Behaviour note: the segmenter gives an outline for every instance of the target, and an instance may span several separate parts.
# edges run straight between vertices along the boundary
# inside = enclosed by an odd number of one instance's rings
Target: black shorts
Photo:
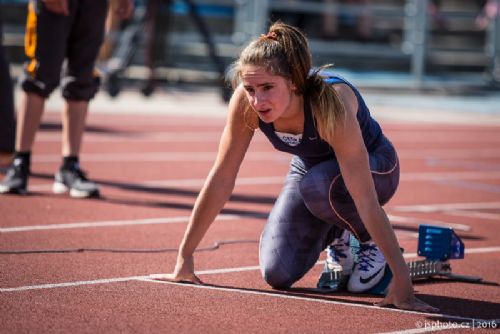
[[[26,63],[21,84],[24,91],[31,92],[47,98],[60,83],[62,66],[65,60],[67,61],[62,88],[64,98],[71,100],[80,100],[87,101],[94,97],[99,87],[100,82],[99,77],[94,67],[97,56],[104,37],[107,8],[107,1],[101,0],[68,0],[70,16],[53,13],[47,9],[42,1],[38,0],[29,3],[25,42],[25,52],[30,60]]]

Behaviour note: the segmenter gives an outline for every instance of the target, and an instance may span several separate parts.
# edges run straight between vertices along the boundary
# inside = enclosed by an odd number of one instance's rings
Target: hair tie
[[[277,34],[273,31],[272,31],[265,34],[261,34],[260,38],[263,39],[269,39],[277,41]]]
[[[318,92],[321,86],[323,79],[316,70],[315,72],[310,73],[307,77],[304,84],[304,93],[308,95],[312,95]]]

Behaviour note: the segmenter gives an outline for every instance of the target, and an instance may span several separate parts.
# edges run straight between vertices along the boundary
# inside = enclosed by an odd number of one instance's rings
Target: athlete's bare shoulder
[[[338,83],[333,85],[334,88],[340,97],[340,98],[346,109],[347,110],[356,113],[358,109],[358,101],[356,96],[354,92],[350,86],[344,83]]]

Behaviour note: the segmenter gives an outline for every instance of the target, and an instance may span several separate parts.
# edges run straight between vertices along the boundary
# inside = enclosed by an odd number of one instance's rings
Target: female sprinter
[[[166,275],[154,275],[153,279],[202,283],[195,274],[193,253],[209,227],[232,193],[239,168],[256,129],[260,128],[276,149],[293,154],[289,172],[282,190],[270,214],[260,241],[260,267],[264,280],[274,288],[286,289],[306,274],[316,262],[321,252],[328,246],[328,260],[352,271],[347,288],[353,292],[366,291],[378,283],[387,263],[394,274],[387,295],[378,305],[393,305],[402,309],[431,312],[438,310],[415,297],[408,269],[402,255],[394,232],[382,207],[394,195],[399,179],[399,163],[394,147],[383,134],[379,125],[371,116],[359,92],[350,83],[339,77],[323,77],[319,71],[312,71],[312,59],[306,37],[297,28],[278,22],[271,26],[268,33],[251,42],[242,52],[232,71],[235,91],[229,104],[229,116],[223,133],[215,163],[197,199],[186,231],[180,246],[174,273]],[[357,262],[353,264],[349,243],[349,232],[361,242]]]

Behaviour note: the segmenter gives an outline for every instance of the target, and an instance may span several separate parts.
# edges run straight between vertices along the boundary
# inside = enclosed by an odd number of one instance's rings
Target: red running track
[[[102,186],[103,199],[79,200],[50,193],[52,176],[59,164],[60,138],[59,114],[50,112],[45,115],[34,149],[30,195],[23,197],[8,195],[0,197],[0,250],[62,250],[88,248],[135,250],[170,249],[161,253],[114,253],[110,252],[36,253],[0,255],[0,333],[96,333],[150,332],[155,333],[342,333],[385,333],[390,332],[419,333],[468,325],[497,327],[500,313],[500,232],[500,125],[462,125],[397,122],[382,122],[384,130],[398,148],[402,169],[401,189],[386,207],[401,244],[410,257],[416,252],[418,224],[426,223],[453,226],[464,241],[469,252],[464,260],[452,261],[453,271],[458,274],[481,276],[486,284],[473,284],[435,279],[416,283],[417,297],[441,309],[439,315],[421,314],[372,306],[380,297],[345,293],[321,294],[313,290],[322,267],[318,265],[289,291],[274,291],[265,284],[258,269],[258,241],[265,219],[280,188],[289,160],[287,155],[275,152],[261,134],[257,134],[240,172],[240,178],[231,201],[209,231],[200,247],[209,247],[216,241],[237,241],[196,255],[196,270],[207,285],[199,286],[153,282],[147,279],[148,274],[171,272],[175,262],[175,249],[181,239],[193,203],[213,160],[224,121],[221,117],[186,117],[162,115],[91,114],[83,148],[82,165]],[[453,328],[453,333],[468,333],[470,328]]]

